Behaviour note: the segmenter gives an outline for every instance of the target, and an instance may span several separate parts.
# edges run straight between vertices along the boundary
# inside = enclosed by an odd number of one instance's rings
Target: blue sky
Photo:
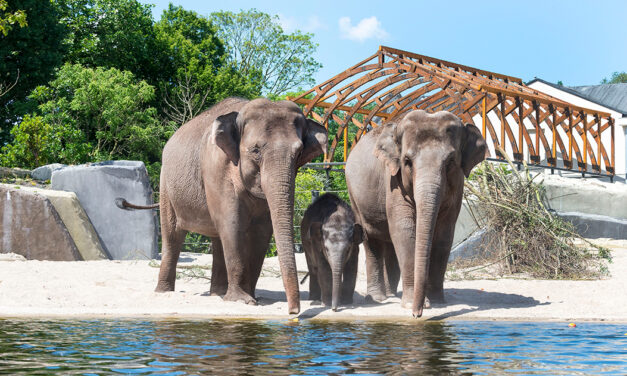
[[[525,82],[537,77],[553,82],[560,80],[567,86],[595,84],[615,71],[627,71],[627,32],[626,27],[627,1],[598,0],[594,1],[529,0],[525,1],[375,1],[260,1],[140,0],[144,3],[154,4],[153,13],[157,20],[170,1],[205,16],[217,10],[237,11],[252,8],[280,17],[282,24],[287,31],[298,29],[315,34],[314,41],[320,45],[315,58],[324,65],[316,76],[316,82],[320,83],[374,53],[380,44],[492,71],[522,78]]]

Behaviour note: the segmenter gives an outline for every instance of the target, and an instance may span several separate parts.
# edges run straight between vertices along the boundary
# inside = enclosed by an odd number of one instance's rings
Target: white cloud
[[[292,17],[287,17],[279,13],[279,23],[285,32],[292,32],[298,29],[304,32],[314,32],[321,29],[326,29],[326,25],[315,15],[310,16],[305,23],[300,23],[296,18]]]
[[[389,34],[383,29],[381,23],[375,15],[371,17],[361,19],[357,24],[353,26],[350,17],[343,17],[339,19],[339,26],[342,38],[360,42],[370,39],[382,40],[388,38]]]

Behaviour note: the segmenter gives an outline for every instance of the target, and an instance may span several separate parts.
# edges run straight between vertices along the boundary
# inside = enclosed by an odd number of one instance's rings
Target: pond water
[[[150,374],[173,375],[210,374],[330,374],[358,373],[375,374],[568,374],[627,374],[627,325],[592,323],[581,323],[572,329],[565,323],[496,322],[461,321],[398,323],[301,321],[297,323],[283,321],[199,320],[195,321],[123,320],[0,320],[0,373],[16,375],[72,374],[90,375],[115,374]]]

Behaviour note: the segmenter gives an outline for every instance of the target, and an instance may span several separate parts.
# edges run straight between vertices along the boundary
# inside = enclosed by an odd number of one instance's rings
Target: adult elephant
[[[160,203],[162,242],[162,259],[156,292],[174,291],[177,261],[187,232],[199,233],[212,238],[213,255],[211,295],[222,295],[224,300],[255,304],[255,289],[271,236],[274,231],[283,282],[287,297],[289,313],[298,313],[301,309],[294,251],[293,222],[295,176],[298,168],[327,150],[327,134],[325,128],[311,119],[306,119],[298,106],[290,101],[271,102],[265,99],[246,100],[237,98],[229,98],[217,104],[179,128],[166,144],[163,153],[160,187]]]
[[[366,234],[365,246],[366,254],[368,296],[377,302],[386,299],[386,279],[394,280],[394,266],[389,263],[398,262],[402,278],[402,306],[411,307],[414,317],[421,317],[426,296],[433,301],[443,301],[443,280],[452,243],[455,225],[461,206],[464,182],[473,167],[484,159],[486,144],[479,131],[474,125],[464,124],[454,115],[448,112],[429,114],[421,110],[408,113],[379,127],[365,135],[355,147],[348,158],[346,168],[346,178],[353,209]]]

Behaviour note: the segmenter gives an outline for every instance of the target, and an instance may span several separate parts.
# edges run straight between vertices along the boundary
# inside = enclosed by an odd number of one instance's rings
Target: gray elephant
[[[318,198],[305,212],[301,225],[301,234],[304,251],[309,271],[309,298],[316,302],[321,300],[326,305],[337,311],[338,303],[347,304],[352,303],[356,283],[359,245],[362,241],[362,229],[360,225],[355,223],[355,216],[349,205],[337,196],[327,193]]]
[[[213,248],[211,294],[223,296],[224,300],[255,304],[255,290],[271,235],[274,231],[283,282],[287,297],[289,313],[298,313],[301,309],[294,251],[293,221],[295,177],[298,168],[327,150],[327,134],[325,128],[313,120],[306,119],[298,106],[290,101],[271,102],[265,99],[248,100],[229,97],[180,127],[166,144],[163,153],[160,187],[160,205],[162,244],[162,259],[156,292],[174,291],[177,261],[187,232],[194,232],[211,237]]]
[[[387,298],[385,280],[398,280],[398,276],[392,275],[397,268],[390,263],[398,262],[402,279],[402,306],[411,307],[414,317],[421,317],[426,296],[434,302],[444,301],[443,286],[444,276],[453,239],[455,225],[461,206],[464,183],[464,175],[468,176],[472,168],[484,159],[486,144],[479,131],[474,125],[462,123],[459,118],[448,112],[429,114],[421,110],[410,112],[375,129],[363,137],[348,157],[346,168],[346,178],[353,209],[364,230],[366,237],[364,245],[366,255],[368,296],[377,302]]]

